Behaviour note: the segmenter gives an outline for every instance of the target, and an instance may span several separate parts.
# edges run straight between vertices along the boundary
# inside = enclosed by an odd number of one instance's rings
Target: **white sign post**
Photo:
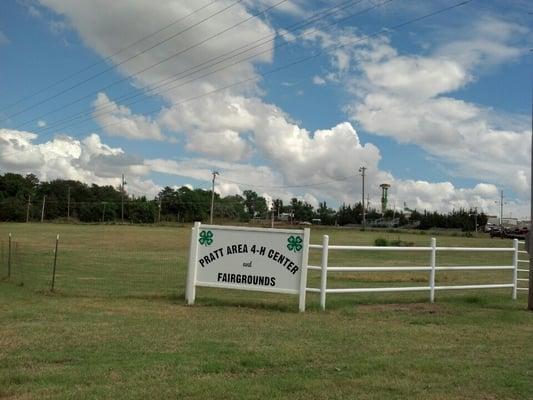
[[[186,292],[187,304],[195,304],[195,290],[197,286],[293,294],[299,294],[299,311],[305,311],[305,300],[307,280],[307,270],[310,229],[302,230],[274,229],[204,225],[196,222],[192,230]]]

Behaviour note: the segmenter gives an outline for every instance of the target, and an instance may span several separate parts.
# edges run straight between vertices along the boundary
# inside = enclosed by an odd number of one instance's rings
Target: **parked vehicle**
[[[506,228],[494,227],[489,232],[491,238],[498,237],[503,239],[504,238],[524,240],[529,231],[527,227]]]

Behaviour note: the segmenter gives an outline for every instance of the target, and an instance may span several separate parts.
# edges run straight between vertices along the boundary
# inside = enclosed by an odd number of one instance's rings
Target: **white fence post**
[[[327,279],[328,257],[329,235],[323,235],[322,246],[321,276],[320,297],[320,305],[322,310],[325,310],[326,304]]]
[[[300,285],[299,296],[299,311],[304,313],[306,306],[307,277],[308,269],[307,271],[308,264],[309,252],[310,230],[309,228],[304,228],[303,241],[303,249],[302,260]]]
[[[431,238],[431,245],[430,268],[430,277],[429,281],[430,289],[430,302],[434,304],[435,298],[435,278],[436,256],[436,238]]]
[[[518,254],[519,248],[517,239],[514,239],[513,242],[514,251],[513,254],[513,282],[512,299],[515,300],[517,299],[517,293],[518,271]]]
[[[189,258],[188,271],[187,275],[186,298],[187,304],[190,305],[194,304],[195,299],[196,285],[196,267],[198,255],[198,234],[200,226],[200,222],[195,222],[193,227],[191,231],[191,238]]]

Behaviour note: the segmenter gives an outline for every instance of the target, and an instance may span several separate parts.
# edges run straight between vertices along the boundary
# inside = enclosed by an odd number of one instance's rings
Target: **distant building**
[[[293,217],[292,213],[280,213],[278,216],[278,220],[281,221],[290,221],[294,218]]]
[[[485,227],[485,231],[489,231],[493,228],[499,227],[500,225],[500,218],[496,216],[488,216],[487,223]],[[516,218],[501,218],[501,224],[503,227],[507,227],[509,228],[521,226],[521,225],[520,221]]]

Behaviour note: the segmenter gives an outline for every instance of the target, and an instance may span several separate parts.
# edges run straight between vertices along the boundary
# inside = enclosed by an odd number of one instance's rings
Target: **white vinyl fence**
[[[429,291],[429,301],[434,303],[436,290],[462,290],[508,288],[512,289],[512,298],[516,300],[517,294],[518,273],[525,270],[518,269],[519,255],[526,252],[519,250],[519,242],[515,239],[512,247],[494,248],[460,247],[437,247],[436,239],[432,238],[430,247],[400,247],[354,246],[329,245],[329,236],[324,234],[322,245],[309,245],[309,248],[322,250],[321,266],[308,265],[308,270],[321,270],[321,281],[320,288],[307,288],[308,292],[320,293],[320,300],[321,308],[325,310],[326,302],[326,294],[331,293],[364,293]],[[412,267],[385,266],[381,267],[337,267],[328,265],[328,256],[330,251],[363,251],[386,252],[427,252],[429,257],[429,265]],[[327,283],[328,273],[339,272],[401,272],[428,272],[428,285],[422,286],[396,287],[386,287],[328,288]],[[491,284],[442,286],[436,285],[436,273],[440,271],[486,271],[489,270],[512,270],[512,277],[510,282],[496,283]],[[470,266],[436,266],[436,256],[438,252],[506,252],[512,254],[512,265]]]
[[[522,246],[522,250],[518,250],[517,271],[517,291],[528,291],[529,281],[529,260],[527,255],[527,251],[525,249],[525,241],[519,241],[519,245]]]

